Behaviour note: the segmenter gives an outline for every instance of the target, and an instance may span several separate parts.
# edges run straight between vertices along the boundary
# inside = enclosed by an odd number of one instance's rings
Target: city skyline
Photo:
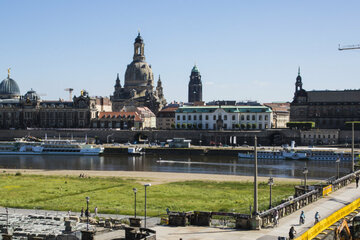
[[[313,2],[291,3],[280,1],[275,3],[259,2],[261,4],[230,1],[222,3],[214,1],[174,1],[170,3],[163,1],[133,3],[129,2],[106,1],[105,3],[80,1],[76,2],[66,1],[59,3],[40,1],[34,3],[2,1],[0,7],[7,10],[0,17],[0,29],[3,34],[0,43],[0,80],[7,78],[7,68],[12,68],[11,77],[17,81],[22,95],[32,88],[41,94],[45,93],[44,99],[68,99],[68,93],[63,89],[74,88],[74,94],[79,95],[81,89],[86,89],[91,96],[111,96],[117,72],[123,85],[126,67],[132,60],[133,43],[139,29],[144,40],[146,61],[152,66],[155,80],[161,75],[166,101],[187,101],[187,88],[192,67],[196,63],[202,76],[204,100],[256,100],[261,102],[282,101],[291,101],[293,97],[298,66],[300,66],[305,90],[346,89],[358,89],[356,78],[360,72],[356,64],[359,59],[357,51],[338,52],[337,48],[338,44],[357,44],[360,37],[356,32],[357,8],[360,4],[354,1],[340,6],[334,2]]]

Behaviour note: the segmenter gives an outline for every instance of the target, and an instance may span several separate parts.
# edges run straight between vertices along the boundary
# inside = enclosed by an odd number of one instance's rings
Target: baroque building
[[[199,71],[196,65],[194,65],[191,72],[190,79],[188,87],[188,101],[189,103],[200,102],[202,101],[202,85],[201,76]]]
[[[266,106],[184,106],[178,108],[175,112],[175,127],[179,129],[204,129],[216,130],[255,129],[264,129],[271,128],[272,118],[272,109]]]
[[[299,69],[295,84],[295,91],[293,100],[290,105],[290,121],[294,122],[299,121],[311,121],[315,122],[315,127],[322,129],[345,129],[345,122],[350,121],[360,121],[360,90],[320,90],[306,91],[303,87],[302,79],[300,73],[300,67]]]
[[[8,73],[8,77],[0,83],[0,129],[19,128],[23,129],[28,128],[79,128],[90,127],[90,119],[95,116],[96,111],[94,99],[90,98],[86,91],[81,91],[81,95],[78,97],[74,96],[72,101],[54,100],[56,101],[46,100],[41,100],[38,94],[32,89],[24,95],[20,95],[20,90],[16,81],[10,78],[10,70]]]
[[[162,82],[159,75],[156,88],[154,91],[154,75],[151,66],[145,61],[144,46],[145,45],[143,39],[139,33],[134,42],[134,50],[133,61],[126,68],[124,85],[122,88],[118,73],[115,83],[113,96],[111,96],[112,108],[112,112],[119,112],[124,106],[147,107],[156,114],[160,110],[167,104],[163,94]]]

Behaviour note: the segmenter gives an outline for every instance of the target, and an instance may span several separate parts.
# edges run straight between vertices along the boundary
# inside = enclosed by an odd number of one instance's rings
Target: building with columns
[[[175,124],[176,128],[191,129],[208,129],[215,130],[254,129],[264,129],[271,128],[272,118],[272,113],[271,108],[264,106],[184,106],[178,108],[175,113]]]
[[[163,94],[162,82],[159,76],[155,90],[154,89],[154,75],[152,71],[152,67],[145,61],[144,46],[145,45],[143,39],[139,33],[134,42],[134,51],[133,60],[127,67],[125,74],[124,86],[121,85],[120,79],[118,73],[115,83],[113,95],[110,97],[112,104],[112,111],[119,112],[124,106],[147,107],[155,114],[167,104]]]
[[[56,100],[41,100],[39,95],[32,89],[22,96],[20,93],[20,89],[16,81],[10,78],[10,71],[7,78],[0,83],[0,129],[7,129],[12,128],[16,129],[35,128],[85,128],[90,127],[91,118],[96,116],[95,98],[90,98],[87,92],[83,90],[79,96],[74,96],[72,101]]]

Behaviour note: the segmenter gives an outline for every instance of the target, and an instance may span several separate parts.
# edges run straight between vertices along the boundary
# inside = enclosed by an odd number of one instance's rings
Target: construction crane
[[[72,101],[72,93],[74,89],[72,88],[67,88],[63,90],[70,92],[69,93],[69,101]]]
[[[340,51],[345,50],[349,50],[360,49],[360,44],[356,45],[346,45],[341,47],[339,43],[338,50]]]

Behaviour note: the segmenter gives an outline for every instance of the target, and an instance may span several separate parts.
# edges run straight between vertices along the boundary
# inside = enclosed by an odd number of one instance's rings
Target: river
[[[253,160],[249,159],[238,159],[237,157],[225,156],[207,156],[161,155],[148,155],[136,157],[125,155],[99,156],[58,156],[41,155],[33,156],[25,155],[21,156],[17,155],[0,155],[0,168],[62,170],[93,170],[116,171],[141,171],[164,172],[200,173],[213,174],[242,175],[253,175]],[[308,178],[319,179],[325,179],[336,175],[337,171],[337,167],[335,161],[305,161],[283,160],[268,160],[258,159],[258,170],[259,176],[294,178],[300,178],[304,177],[303,172],[304,166],[309,169]],[[351,162],[340,162],[340,176],[344,175],[350,172]]]

